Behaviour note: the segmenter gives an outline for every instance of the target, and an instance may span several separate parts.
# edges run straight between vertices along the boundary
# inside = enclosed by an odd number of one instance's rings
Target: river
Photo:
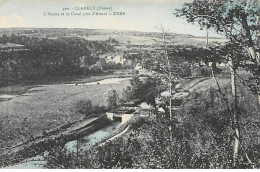
[[[79,139],[71,141],[65,144],[65,148],[69,150],[69,151],[76,152],[77,148],[77,144],[79,144],[78,149],[83,150],[85,150],[89,148],[99,142],[109,137],[113,132],[116,129],[121,126],[121,122],[114,122],[114,123],[99,130],[89,135]],[[44,164],[46,164],[46,157],[48,154],[47,150],[41,154],[27,159],[17,164],[6,167],[4,168],[7,169],[40,169],[44,168]],[[111,79],[106,79],[95,82],[82,83],[78,84],[61,84],[68,87],[74,86],[74,90],[79,90],[82,86],[85,90],[86,86],[92,87],[96,87],[99,85],[103,85],[114,84],[116,85],[123,81],[130,80],[130,78],[109,78]],[[13,98],[19,97],[20,96],[16,96],[0,95],[0,97],[12,99]],[[34,94],[30,96],[35,96],[36,93],[33,93]],[[27,93],[23,94],[27,96]],[[68,90],[69,88],[65,89]]]
[[[77,140],[74,140],[66,143],[64,147],[65,148],[69,151],[72,152],[76,152],[78,147],[78,150],[83,151],[88,149],[92,146],[101,141],[109,137],[113,132],[114,131],[121,126],[121,123],[119,122],[114,122],[114,123],[99,130],[89,135],[83,137]],[[48,155],[48,151],[46,151],[36,156],[26,159],[23,161],[17,164],[3,168],[6,169],[43,169],[45,164],[47,163],[46,159]]]
[[[128,77],[126,78],[112,78],[100,80],[101,81],[90,82],[75,84],[62,84],[60,85],[71,86],[75,86],[77,87],[84,86],[107,85],[119,84],[120,82],[130,80],[130,78]],[[33,88],[29,90],[28,89],[27,93],[22,94],[22,95],[6,94],[0,94],[0,102],[3,101],[7,101],[13,98],[18,97],[24,95],[25,96],[30,95],[30,93],[36,92],[38,91]],[[43,85],[41,86],[45,86],[47,85]],[[40,91],[42,91],[41,89]]]
[[[86,85],[84,86],[96,85],[100,84],[101,85],[113,84],[117,84],[121,82],[126,80],[130,80],[130,78],[111,78],[107,79],[104,79],[99,81],[93,82],[81,83],[77,84],[78,86],[83,85],[83,86]],[[76,85],[74,84],[65,84],[68,85]]]

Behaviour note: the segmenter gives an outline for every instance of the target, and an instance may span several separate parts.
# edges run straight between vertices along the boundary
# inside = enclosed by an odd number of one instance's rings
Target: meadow
[[[39,85],[37,87],[31,88],[33,86],[15,86],[8,88],[2,88],[1,93],[9,90],[9,93],[22,93],[22,95],[13,98],[8,101],[0,102],[0,129],[1,131],[0,136],[1,140],[0,144],[0,148],[8,147],[27,141],[32,137],[39,136],[43,132],[71,122],[77,120],[84,118],[84,115],[75,112],[74,107],[79,100],[91,100],[93,105],[97,105],[104,106],[103,95],[108,89],[116,89],[119,96],[121,96],[123,89],[129,85],[129,80],[125,80],[118,83],[101,85],[103,84],[90,85],[72,84],[61,84]],[[102,79],[112,77],[114,76],[106,76],[100,77],[93,77],[76,82],[76,83],[87,82],[91,82]],[[25,91],[26,88],[30,90]]]

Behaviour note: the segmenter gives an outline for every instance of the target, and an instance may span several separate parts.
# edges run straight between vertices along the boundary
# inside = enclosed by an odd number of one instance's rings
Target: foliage
[[[148,77],[142,79],[142,81],[138,75],[133,75],[131,81],[130,80],[131,85],[125,89],[124,90],[122,97],[123,97],[123,101],[129,101],[133,99],[141,99],[146,102],[150,104],[155,104],[155,98],[157,94],[161,91],[160,85],[158,79],[157,79],[153,77]]]
[[[72,159],[74,155],[70,152],[68,150],[64,149],[60,146],[55,146],[54,148],[49,151],[47,159],[47,164],[45,165],[49,168],[55,168],[68,169],[75,168],[76,166],[77,161],[74,160],[76,159]]]
[[[188,22],[194,23],[198,23],[202,28],[212,28],[218,32],[224,33],[227,38],[236,40],[238,42],[243,42],[245,46],[245,44],[252,44],[253,39],[257,39],[257,32],[258,24],[256,23],[258,12],[258,6],[253,6],[249,8],[247,6],[247,1],[241,0],[243,1],[219,1],[215,2],[205,1],[194,1],[191,3],[185,3],[181,9],[177,9],[175,13],[177,17],[184,16]],[[251,30],[251,36],[247,35],[247,31],[243,33],[242,28]]]
[[[7,85],[14,83],[22,83],[29,80],[35,80],[52,76],[64,76],[84,74],[91,71],[81,66],[90,66],[94,64],[99,61],[98,55],[104,53],[108,52],[113,51],[113,47],[101,42],[88,41],[84,39],[78,38],[59,38],[55,40],[42,38],[22,36],[12,35],[8,36],[4,35],[0,37],[0,43],[3,44],[8,43],[12,43],[24,45],[24,48],[18,51],[12,51],[8,49],[0,49],[0,86]],[[94,72],[99,72],[101,71],[94,67]]]
[[[180,110],[174,111],[174,119],[170,120],[163,117],[158,114],[156,118],[135,118],[131,124],[130,130],[121,138],[112,141],[102,146],[96,146],[86,151],[80,152],[80,159],[76,158],[76,154],[68,159],[68,164],[72,164],[71,168],[162,168],[166,169],[171,168],[207,168],[233,168],[232,160],[233,156],[232,141],[233,143],[233,136],[230,113],[225,102],[222,97],[216,89],[212,88],[207,91],[201,92],[194,92],[186,100]],[[260,143],[260,137],[258,121],[254,120],[259,118],[260,109],[255,109],[256,97],[250,93],[247,89],[240,85],[239,90],[240,104],[241,120],[245,122],[240,126],[244,137],[241,141],[242,142],[238,168],[253,168],[246,157],[246,153],[252,162],[256,163],[255,167],[259,167],[259,159],[260,155],[258,150]],[[225,87],[221,89],[232,105],[231,87]],[[77,163],[76,167],[72,165]]]
[[[238,158],[241,156],[241,150],[239,153],[239,145],[241,141],[240,129],[239,127],[240,123],[238,111],[236,87],[235,81],[236,69],[239,67],[243,67],[250,71],[252,75],[249,79],[250,85],[246,82],[249,86],[253,87],[255,92],[258,96],[258,105],[260,105],[260,71],[259,62],[260,58],[259,49],[259,12],[259,1],[244,1],[246,0],[238,1],[222,1],[193,1],[193,3],[185,3],[182,8],[175,13],[177,17],[184,16],[187,20],[187,21],[192,23],[196,22],[202,27],[208,29],[212,28],[216,31],[224,34],[230,41],[223,47],[224,51],[217,51],[222,56],[227,56],[229,62],[230,60],[231,74],[232,93],[234,101],[234,106],[230,106],[232,111],[228,108],[229,113],[233,114],[232,123],[232,128],[234,131],[233,138],[234,136],[233,166],[238,168],[238,163],[243,164]],[[241,52],[240,48],[244,50],[244,55],[240,56]],[[226,105],[231,102],[226,100]],[[216,51],[212,51],[214,56]],[[224,94],[221,93],[224,99],[225,99]],[[244,56],[244,60],[240,58]]]
[[[81,100],[77,101],[75,106],[76,112],[84,114],[87,116],[91,114],[92,112],[92,104],[91,100]]]
[[[101,106],[93,106],[91,100],[87,99],[88,100],[81,100],[77,101],[74,107],[73,106],[73,110],[77,113],[83,114],[86,116],[84,117],[89,117],[91,115],[100,115],[100,114],[105,112],[106,111],[105,107]]]
[[[190,66],[184,58],[181,57],[185,56],[177,49],[171,49],[169,52],[169,67],[167,67],[167,62],[163,57],[162,59],[163,54],[161,53],[159,53],[151,59],[152,63],[148,65],[147,65],[150,71],[151,70],[156,72],[164,79],[166,79],[168,77],[169,73],[172,73],[173,77],[177,79],[181,78],[182,77],[190,76],[191,75]]]
[[[117,90],[109,90],[105,93],[104,93],[103,97],[106,105],[108,109],[112,109],[112,110],[116,108],[118,105],[118,95],[116,91]]]
[[[185,3],[181,9],[176,10],[175,16],[180,17],[185,17],[187,21],[193,23],[197,23],[203,28],[209,29],[213,29],[219,33],[223,34],[229,39],[229,43],[225,45],[225,49],[226,53],[229,53],[229,57],[235,62],[235,68],[242,67],[249,71],[253,75],[249,78],[247,78],[248,85],[252,88],[250,89],[259,95],[260,95],[260,70],[259,39],[259,6],[257,1],[244,1],[246,0],[238,1],[226,1],[193,1],[193,3]],[[242,51],[244,56],[242,59],[237,56]],[[225,56],[223,53],[220,55]]]

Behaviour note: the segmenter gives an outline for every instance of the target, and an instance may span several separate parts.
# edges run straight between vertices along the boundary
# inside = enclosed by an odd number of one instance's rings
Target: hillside
[[[161,32],[142,32],[136,31],[114,30],[90,29],[85,29],[75,28],[71,29],[67,28],[14,28],[6,29],[0,28],[0,35],[6,34],[11,35],[9,34],[14,34],[25,35],[31,37],[39,37],[52,39],[56,39],[60,37],[75,37],[84,38],[88,40],[95,41],[104,41],[109,39],[109,37],[115,38],[118,41],[125,44],[129,43],[135,45],[152,45],[161,38]],[[176,44],[205,44],[206,40],[206,37],[196,37],[192,35],[187,34],[168,33],[168,38]],[[220,42],[227,41],[226,39],[210,37],[208,42]]]

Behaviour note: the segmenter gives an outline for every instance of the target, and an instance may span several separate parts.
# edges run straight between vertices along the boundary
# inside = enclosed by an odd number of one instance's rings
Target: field
[[[111,87],[116,90],[120,96],[123,89],[124,88],[129,85],[129,80],[125,80],[118,83],[111,84],[111,86],[99,84],[90,86],[78,84],[64,84],[42,85],[29,89],[25,94],[15,97],[8,101],[0,102],[0,128],[2,132],[0,135],[1,139],[0,148],[2,147],[11,146],[28,140],[31,135],[36,136],[41,135],[43,131],[51,129],[82,118],[84,116],[77,114],[75,114],[73,108],[78,100],[83,100],[90,99],[93,105],[104,105],[103,94]],[[95,81],[94,77],[82,81]],[[23,90],[25,86],[20,87],[16,87],[16,90]]]
[[[150,36],[136,35],[138,36],[132,35],[127,35],[125,34],[121,35],[115,34],[111,34],[113,35],[90,35],[87,37],[83,37],[86,39],[92,41],[98,40],[99,41],[104,41],[109,39],[109,37],[111,37],[123,44],[127,44],[129,43],[133,45],[152,45],[158,42],[159,41],[161,41],[161,35]],[[175,43],[176,44],[201,44],[206,43],[206,38],[190,37],[181,37],[175,36],[177,37],[171,36],[171,41]],[[222,43],[227,41],[227,39],[219,38],[209,38],[209,43],[214,43],[219,42],[217,43]]]

